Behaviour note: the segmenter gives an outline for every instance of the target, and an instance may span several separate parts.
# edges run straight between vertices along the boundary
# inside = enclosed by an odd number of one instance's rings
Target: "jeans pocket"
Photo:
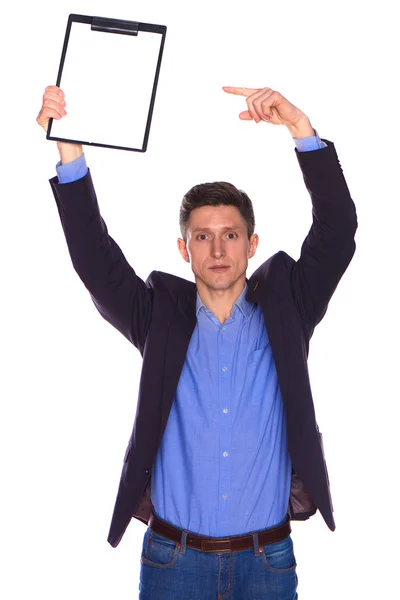
[[[276,573],[289,573],[294,572],[297,566],[293,548],[293,543],[291,537],[289,536],[283,540],[269,545],[263,546],[262,561],[267,570]]]
[[[179,549],[177,543],[154,532],[149,527],[145,534],[142,551],[141,562],[142,564],[158,568],[170,568],[176,563],[179,553]]]

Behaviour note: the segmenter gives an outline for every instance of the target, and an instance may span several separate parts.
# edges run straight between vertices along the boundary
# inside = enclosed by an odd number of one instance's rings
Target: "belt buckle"
[[[209,540],[201,540],[201,550],[204,552],[214,552],[223,553],[231,551],[231,539]],[[225,548],[220,549],[217,547],[221,544],[225,545]],[[212,545],[212,548],[207,549],[207,544],[208,546]]]

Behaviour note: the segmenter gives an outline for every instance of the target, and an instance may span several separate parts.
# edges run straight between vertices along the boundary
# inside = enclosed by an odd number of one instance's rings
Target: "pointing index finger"
[[[223,90],[228,93],[232,93],[231,94],[244,96],[246,97],[251,95],[260,90],[256,89],[255,89],[240,87],[235,87],[223,86]]]

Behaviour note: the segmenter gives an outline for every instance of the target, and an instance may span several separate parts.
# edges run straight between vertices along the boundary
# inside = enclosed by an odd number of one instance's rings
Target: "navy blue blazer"
[[[85,177],[73,183],[60,185],[56,177],[50,180],[74,268],[90,293],[99,313],[138,348],[143,357],[139,394],[133,429],[124,458],[122,472],[108,539],[113,548],[118,545],[132,517],[136,518],[147,524],[152,508],[150,493],[152,467],[164,432],[192,333],[196,324],[196,287],[194,283],[166,273],[154,271],[145,282],[138,277],[109,233],[101,216],[89,171]],[[333,142],[326,140],[327,148],[306,152],[295,151],[312,203],[312,226],[302,246],[300,259],[296,261],[283,252],[276,253],[258,268],[248,281],[247,300],[261,305],[275,362],[286,415],[289,452],[293,465],[292,482],[288,512],[292,520],[305,520],[319,510],[331,531],[335,529],[329,483],[321,436],[316,420],[307,367],[309,342],[315,327],[325,314],[330,298],[350,262],[355,250],[354,236],[357,228],[356,213]]]

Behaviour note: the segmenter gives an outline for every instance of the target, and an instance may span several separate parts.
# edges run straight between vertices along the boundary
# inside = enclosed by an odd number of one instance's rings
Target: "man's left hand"
[[[269,88],[257,89],[234,87],[223,87],[224,91],[231,94],[244,96],[246,99],[248,110],[244,111],[239,114],[239,118],[243,120],[253,120],[257,123],[264,121],[277,125],[285,125],[291,131],[295,131],[301,127],[303,128],[305,123],[309,123],[309,119],[302,111],[287,100],[282,94]],[[311,131],[308,135],[315,135],[310,123],[309,127]]]

